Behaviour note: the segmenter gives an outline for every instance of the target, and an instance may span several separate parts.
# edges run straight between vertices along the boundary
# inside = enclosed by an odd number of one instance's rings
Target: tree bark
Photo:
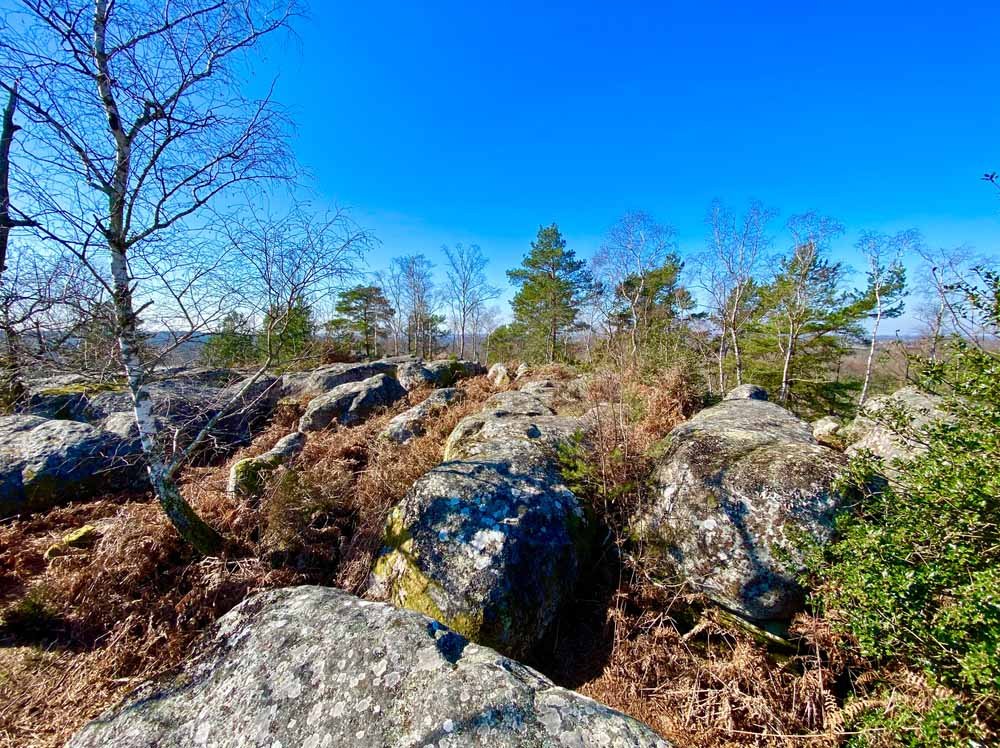
[[[872,336],[866,364],[865,375],[861,392],[859,398],[859,408],[865,404],[870,384],[878,330],[880,325],[881,319],[883,313],[880,293],[876,287],[876,314],[873,324]]]
[[[198,516],[182,497],[171,477],[163,447],[158,438],[158,429],[152,411],[152,403],[145,385],[137,316],[133,306],[131,278],[126,256],[127,240],[124,215],[131,161],[131,142],[124,129],[111,86],[111,79],[105,47],[106,41],[107,0],[96,0],[94,16],[94,58],[97,70],[96,82],[107,119],[108,128],[115,141],[115,162],[108,205],[109,211],[106,235],[111,258],[111,267],[119,344],[126,375],[133,401],[133,409],[151,485],[165,513],[181,537],[204,555],[216,555],[223,545],[221,536]]]

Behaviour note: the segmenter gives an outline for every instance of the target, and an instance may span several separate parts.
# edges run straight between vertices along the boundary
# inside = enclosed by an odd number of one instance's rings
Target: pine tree
[[[365,354],[369,358],[377,354],[377,340],[385,325],[394,313],[393,308],[380,287],[360,285],[340,293],[335,309],[340,318],[333,320],[337,329],[350,331],[358,336]]]
[[[760,315],[755,326],[756,346],[777,351],[776,371],[772,372],[778,386],[778,401],[786,405],[792,398],[795,384],[810,385],[808,398],[804,392],[795,393],[799,399],[815,400],[836,396],[835,392],[820,392],[828,383],[824,376],[831,363],[840,360],[849,348],[849,340],[863,340],[864,332],[858,323],[871,311],[872,301],[867,295],[853,295],[843,288],[848,270],[840,263],[834,263],[824,257],[818,244],[811,240],[795,247],[789,255],[780,260],[778,272],[771,283],[760,290]]]
[[[566,242],[555,223],[548,227],[540,227],[530,252],[524,259],[521,267],[507,272],[509,281],[520,288],[511,302],[515,320],[526,332],[529,356],[551,362],[555,361],[559,340],[574,326],[579,307],[592,287],[592,279],[583,261],[577,260],[574,251],[566,248]]]

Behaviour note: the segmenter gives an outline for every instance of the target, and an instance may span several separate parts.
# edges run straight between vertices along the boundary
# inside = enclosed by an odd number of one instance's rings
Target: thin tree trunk
[[[127,240],[124,213],[131,159],[131,142],[123,127],[112,89],[105,44],[106,34],[107,0],[96,0],[94,19],[94,57],[98,73],[96,81],[107,118],[109,130],[115,141],[115,165],[110,194],[107,239],[110,253],[119,346],[133,402],[133,409],[151,485],[165,513],[179,534],[201,554],[210,555],[217,553],[223,545],[221,536],[198,516],[181,495],[171,478],[163,448],[158,439],[158,430],[152,411],[152,402],[145,386],[137,316],[133,306],[131,277],[126,257]]]
[[[880,298],[876,290],[877,310],[873,325],[872,336],[867,359],[864,379],[862,389],[859,398],[859,408],[865,404],[867,397],[871,379],[874,355],[875,355],[877,334],[880,324],[882,313],[882,306]]]
[[[730,335],[732,347],[734,355],[735,369],[735,373],[737,386],[743,385],[743,373],[742,356],[738,337],[736,332],[735,325],[730,325]]]
[[[717,356],[717,373],[720,393],[724,394],[726,387],[725,369],[724,365],[726,353],[726,339],[725,332],[719,337],[719,344]]]
[[[790,367],[793,356],[794,343],[792,333],[789,333],[789,337],[788,344],[785,351],[781,385],[779,393],[779,401],[783,404],[788,400],[790,389]]]

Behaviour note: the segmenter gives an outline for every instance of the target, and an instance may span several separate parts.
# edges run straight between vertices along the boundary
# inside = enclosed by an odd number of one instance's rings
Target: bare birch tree
[[[610,228],[593,261],[594,275],[614,300],[612,306],[624,305],[631,358],[635,360],[641,347],[655,299],[649,287],[653,273],[663,267],[671,258],[676,247],[674,228],[657,223],[647,212],[635,211],[627,213]]]
[[[79,0],[57,3],[50,0],[22,0],[19,12],[6,15],[0,35],[0,78],[19,81],[18,109],[25,114],[34,157],[34,170],[26,169],[22,187],[33,203],[37,239],[55,242],[73,253],[106,289],[116,308],[116,332],[151,485],[162,507],[177,531],[201,553],[218,552],[222,540],[181,497],[174,480],[180,462],[166,458],[146,386],[150,372],[140,355],[143,315],[153,304],[175,302],[202,272],[201,262],[165,271],[160,261],[175,259],[185,245],[173,242],[205,225],[204,210],[235,187],[284,178],[289,160],[284,145],[283,120],[268,96],[254,101],[241,94],[241,75],[252,63],[251,51],[267,36],[285,27],[294,9],[289,3],[272,6],[253,0]],[[169,277],[178,282],[165,291],[144,286]],[[0,82],[8,94],[14,91],[12,84]]]
[[[498,297],[500,291],[488,283],[485,274],[488,261],[479,246],[474,244],[467,246],[460,243],[453,248],[442,247],[448,263],[446,270],[447,285],[446,290],[447,299],[454,319],[453,334],[457,336],[459,358],[465,359],[467,331],[477,313],[489,301]]]
[[[744,214],[740,218],[717,199],[711,205],[708,216],[709,234],[707,250],[698,259],[700,283],[709,301],[711,315],[719,329],[717,354],[718,384],[721,392],[726,390],[726,371],[725,362],[728,351],[732,351],[737,386],[743,384],[744,371],[742,337],[754,314],[756,291],[762,281],[763,265],[773,240],[769,232],[769,224],[777,215],[777,211],[766,207],[758,201],[751,202]]]

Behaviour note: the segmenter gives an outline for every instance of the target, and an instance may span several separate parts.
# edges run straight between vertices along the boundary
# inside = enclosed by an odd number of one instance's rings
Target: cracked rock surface
[[[220,619],[183,667],[135,690],[123,703],[90,723],[70,741],[67,748],[185,748],[201,746],[216,748],[322,748],[372,746],[457,748],[461,746],[606,746],[610,748],[668,747],[667,743],[641,723],[583,696],[557,686],[536,671],[467,640],[421,614],[359,599],[335,589],[305,586],[265,592],[246,600]]]

